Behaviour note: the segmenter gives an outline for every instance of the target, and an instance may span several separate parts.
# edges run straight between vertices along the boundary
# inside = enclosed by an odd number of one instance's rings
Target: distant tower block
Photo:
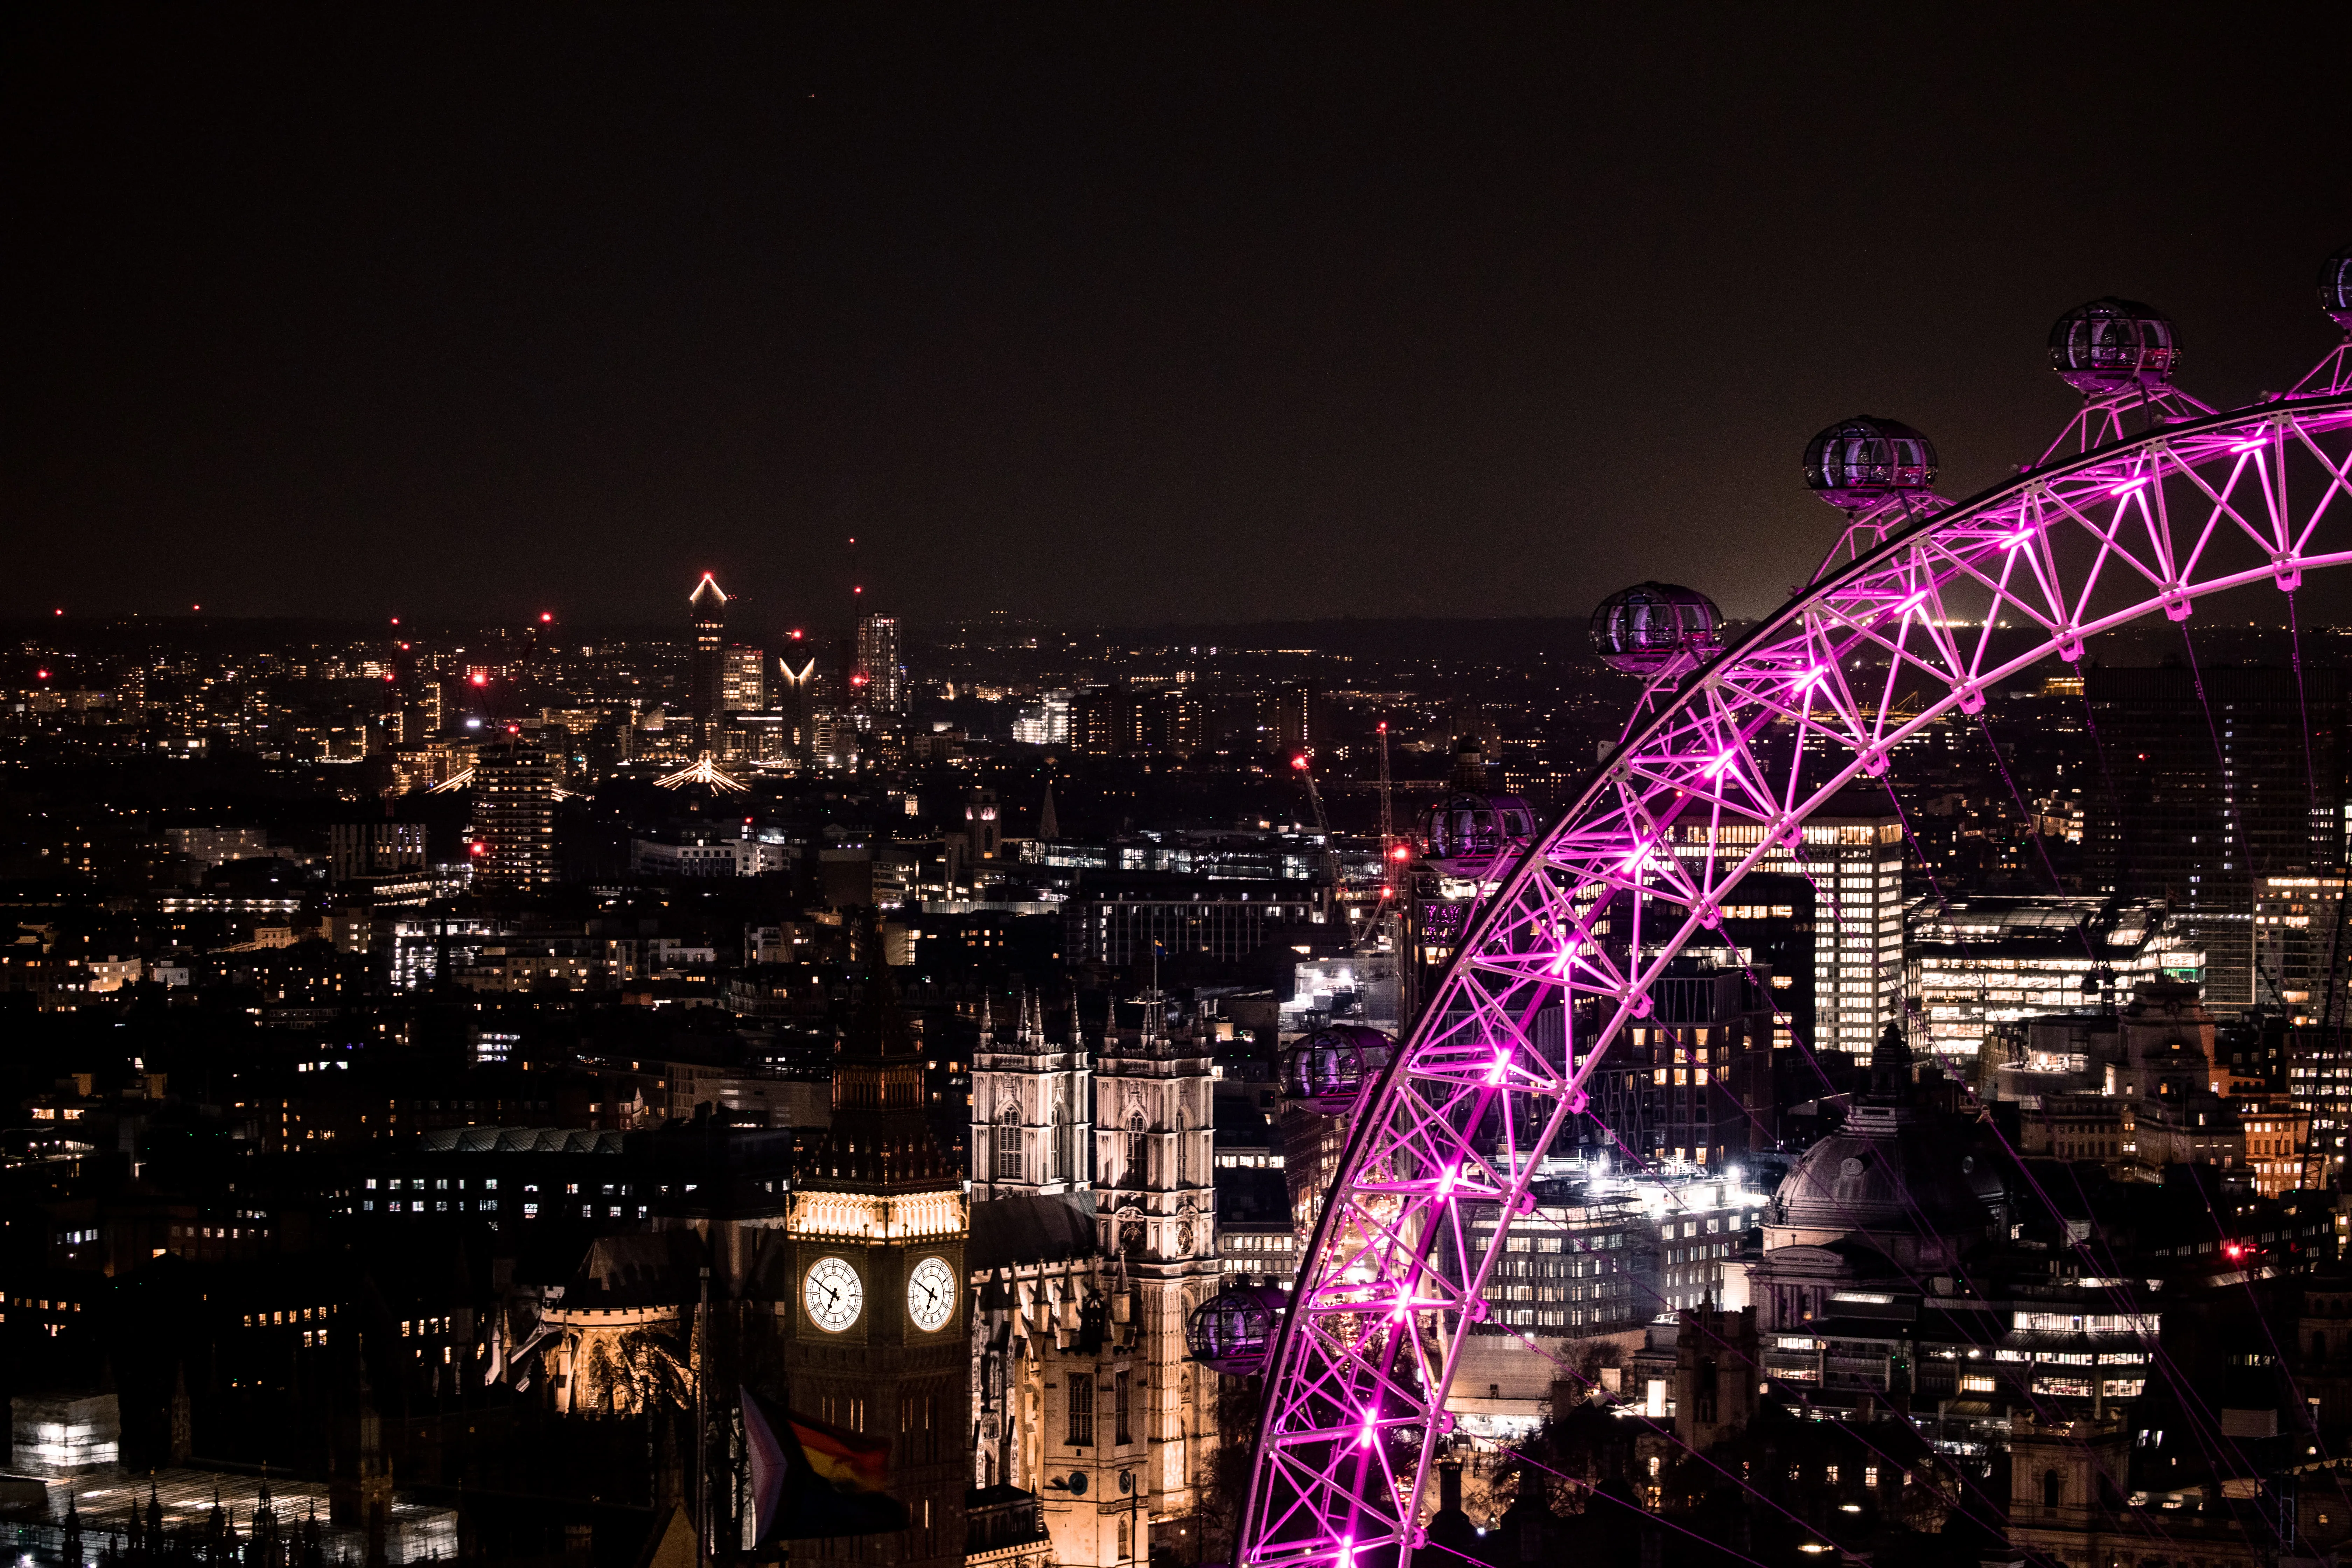
[[[856,628],[856,663],[852,677],[852,705],[877,714],[894,715],[906,710],[905,672],[901,659],[899,621],[893,616],[861,615]]]
[[[1937,457],[1932,443],[1920,432],[1897,421],[1859,414],[1821,431],[1807,443],[1802,460],[1806,484],[1824,500],[1850,513],[1872,510],[1890,500],[1928,491],[1937,474]]]
[[[727,668],[725,626],[727,596],[709,572],[704,573],[689,597],[695,638],[689,700],[695,718],[704,726],[704,744],[709,745],[723,716]]]

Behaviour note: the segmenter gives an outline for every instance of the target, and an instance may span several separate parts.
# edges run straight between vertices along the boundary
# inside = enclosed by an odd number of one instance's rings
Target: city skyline
[[[16,322],[0,481],[0,1506],[20,1568],[2348,1568],[2352,1553],[2352,84],[2336,18],[1848,9],[1582,12],[1507,3],[1426,11],[1297,6],[10,12],[0,181]]]

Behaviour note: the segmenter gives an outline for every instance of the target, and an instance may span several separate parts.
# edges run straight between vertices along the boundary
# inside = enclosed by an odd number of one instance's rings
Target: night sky
[[[2311,289],[2322,257],[2352,238],[2352,24],[2345,8],[1916,7],[16,7],[3,46],[9,396],[0,454],[0,615],[206,612],[672,622],[699,569],[716,569],[755,625],[845,619],[845,537],[858,535],[868,604],[921,619],[987,610],[1114,624],[1340,616],[1579,615],[1625,581],[1681,579],[1747,615],[1776,605],[1834,531],[1796,470],[1808,434],[1858,410],[1906,418],[1939,444],[1948,495],[1969,494],[2039,452],[2072,406],[2042,347],[2059,311],[2105,292],[2160,304],[2184,334],[2187,387],[2218,404],[2291,383],[2333,340]]]

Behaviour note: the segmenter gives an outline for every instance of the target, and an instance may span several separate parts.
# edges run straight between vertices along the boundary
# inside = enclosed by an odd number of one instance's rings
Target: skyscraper
[[[721,709],[727,712],[756,712],[767,707],[763,649],[739,645],[725,649],[721,687]]]
[[[2105,766],[2101,785],[2091,793],[2087,848],[2091,873],[2102,889],[2135,900],[2163,898],[2172,925],[2205,953],[2207,1002],[2215,1008],[2242,1008],[2272,997],[2257,984],[2253,921],[2259,879],[2326,872],[2342,864],[2342,697],[2336,670],[2214,667],[2199,672],[2174,667],[2088,669],[2085,693],[2099,732]]]
[[[488,892],[532,892],[545,888],[555,880],[554,809],[557,773],[554,762],[539,746],[519,743],[485,749],[476,765],[474,781],[475,863],[475,885]]]
[[[1855,789],[1833,796],[1804,826],[1798,868],[1817,890],[1814,904],[1814,1044],[1866,1056],[1885,1029],[1904,1016],[1903,832],[1899,815],[1884,790]]]
[[[726,676],[725,609],[728,598],[710,573],[704,573],[689,597],[695,640],[689,676],[689,703],[694,716],[702,728],[702,745],[712,746],[723,716]]]
[[[899,625],[895,616],[867,615],[858,617],[852,678],[852,706],[877,715],[893,716],[905,712],[905,673],[901,659]]]

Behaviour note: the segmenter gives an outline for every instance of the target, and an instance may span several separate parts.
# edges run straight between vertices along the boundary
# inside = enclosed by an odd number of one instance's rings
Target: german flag
[[[911,1521],[905,1504],[888,1495],[888,1442],[789,1412],[743,1386],[739,1390],[749,1454],[756,1550],[776,1541],[890,1532],[909,1528]]]

